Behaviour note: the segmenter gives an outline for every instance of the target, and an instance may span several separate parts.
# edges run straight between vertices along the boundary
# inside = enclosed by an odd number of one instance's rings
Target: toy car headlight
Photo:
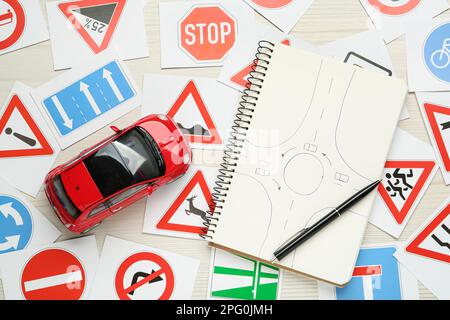
[[[169,119],[164,115],[158,115],[157,117],[161,120],[165,121]]]
[[[189,164],[191,160],[191,157],[189,153],[185,153],[187,154],[184,154],[183,159],[183,163],[185,164]]]

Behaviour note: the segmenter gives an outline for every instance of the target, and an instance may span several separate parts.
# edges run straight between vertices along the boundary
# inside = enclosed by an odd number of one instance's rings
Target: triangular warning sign
[[[201,115],[206,126],[206,128],[199,124],[196,125],[189,128],[184,127],[181,123],[177,122],[179,127],[188,138],[191,143],[214,144],[222,144],[222,140],[211,117],[201,96],[193,80],[189,82],[167,114],[169,116],[175,119],[177,113],[189,97],[190,95],[194,100],[195,104]]]
[[[156,227],[160,229],[182,232],[197,234],[206,234],[210,222],[209,218],[212,216],[207,212],[209,211],[213,212],[215,207],[212,199],[212,195],[202,172],[198,170],[196,173],[167,211],[158,223]],[[181,214],[191,216],[198,216],[202,222],[198,225],[190,225],[171,222],[177,212],[181,212]],[[207,207],[200,207],[196,204],[202,200],[201,197],[203,197]],[[201,194],[193,194],[194,189],[198,186],[200,189]]]
[[[248,83],[248,77],[253,69],[252,70],[254,63],[252,62],[243,69],[231,77],[230,80],[243,88],[246,88]],[[280,42],[283,44],[288,46],[292,45],[290,39],[286,39]]]
[[[18,96],[14,95],[9,103],[0,119],[0,158],[22,157],[33,156],[41,156],[54,154],[52,148],[31,116]]]
[[[59,4],[59,8],[79,33],[81,36],[89,46],[96,54],[104,50],[108,47],[121,15],[126,2],[126,0],[80,0],[78,1],[67,2]]]
[[[402,224],[425,184],[435,165],[434,161],[386,161],[384,178],[382,182],[379,186],[378,190],[389,210],[398,224]]]
[[[450,202],[444,208],[432,221],[428,226],[424,228],[414,240],[406,247],[406,251],[412,253],[433,259],[445,262],[450,263]]]
[[[438,148],[445,167],[446,171],[450,172],[450,107],[445,107],[427,103],[424,106],[426,114],[432,130]]]

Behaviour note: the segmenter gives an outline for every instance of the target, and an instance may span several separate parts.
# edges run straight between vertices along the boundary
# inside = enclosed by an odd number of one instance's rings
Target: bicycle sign
[[[446,23],[436,28],[429,36],[425,43],[424,52],[424,56],[425,62],[429,70],[438,78],[446,82],[450,82],[450,23]]]

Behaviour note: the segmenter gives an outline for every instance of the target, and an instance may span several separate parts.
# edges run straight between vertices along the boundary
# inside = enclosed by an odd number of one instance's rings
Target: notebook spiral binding
[[[204,234],[200,234],[201,238],[211,240],[220,217],[222,208],[233,177],[245,139],[260,92],[270,62],[275,44],[265,40],[259,42],[258,47],[249,77],[248,76],[246,87],[243,92],[235,118],[227,145],[226,145],[222,162],[220,166],[213,190],[211,203],[210,203],[208,212],[208,222],[204,222]]]

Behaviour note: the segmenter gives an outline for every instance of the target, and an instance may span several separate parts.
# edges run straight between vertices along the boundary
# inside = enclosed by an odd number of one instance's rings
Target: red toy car
[[[111,126],[116,134],[91,148],[82,152],[78,157],[63,165],[57,167],[48,174],[45,181],[45,190],[47,197],[58,217],[67,228],[76,233],[85,233],[97,226],[106,218],[130,205],[145,196],[149,195],[158,188],[178,178],[186,172],[191,162],[192,153],[182,133],[171,118],[163,115],[151,115],[140,120],[131,126],[123,130]]]

